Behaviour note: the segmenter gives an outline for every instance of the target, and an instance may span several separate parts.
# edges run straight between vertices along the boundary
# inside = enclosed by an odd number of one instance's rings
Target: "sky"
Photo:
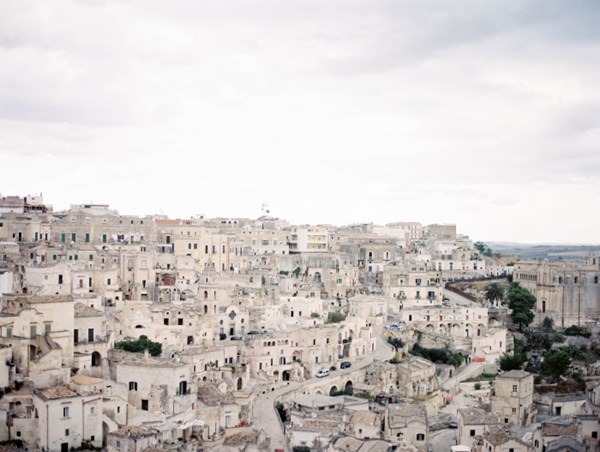
[[[179,219],[197,215],[257,218],[265,201],[273,215],[297,224],[388,222],[454,223],[473,240],[600,244],[600,3],[595,0],[360,0],[168,0],[55,0],[51,2],[9,0],[0,2],[0,194],[5,195],[41,194],[56,210],[83,203],[104,203],[124,214],[165,214]]]

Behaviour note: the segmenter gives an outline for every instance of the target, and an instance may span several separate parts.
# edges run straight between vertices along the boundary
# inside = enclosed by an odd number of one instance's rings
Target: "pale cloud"
[[[0,4],[0,149],[1,193],[41,192],[60,209],[77,202],[107,202],[124,212],[141,214],[162,211],[177,217],[195,214],[257,216],[263,201],[269,201],[272,212],[295,222],[316,222],[389,221],[456,222],[461,230],[481,240],[596,242],[600,221],[588,212],[598,199],[600,183],[600,91],[600,6],[594,1],[420,1],[216,1],[94,0],[42,2],[9,0]]]

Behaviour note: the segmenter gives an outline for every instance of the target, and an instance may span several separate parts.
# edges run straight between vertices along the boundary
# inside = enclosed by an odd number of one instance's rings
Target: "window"
[[[517,387],[518,389],[517,385],[513,385],[512,388],[512,392],[515,393],[517,392]]]
[[[12,327],[7,327],[6,332],[6,336],[7,338],[11,338],[13,334],[12,329]]]
[[[65,436],[69,436],[70,432],[70,431],[69,429],[65,429]]]
[[[516,408],[512,408],[512,414],[516,414],[517,410]]]
[[[95,414],[95,408],[96,407],[92,406],[90,408],[90,414]]]
[[[111,285],[111,278],[107,278],[107,282],[106,283],[107,285]]]
[[[169,320],[170,319],[167,318],[163,319],[164,326],[165,325],[169,325]]]
[[[419,441],[424,441],[425,439],[425,435],[422,433],[418,433],[416,436],[416,440]]]
[[[68,418],[69,416],[69,408],[70,407],[66,406],[64,407],[63,408],[63,418]]]
[[[87,233],[85,235],[85,242],[88,243],[90,242],[90,235],[91,234]]]
[[[129,390],[132,391],[136,391],[138,390],[138,386],[137,382],[133,381],[130,381],[129,384]]]
[[[51,322],[50,324],[49,322],[44,324],[44,329],[45,335],[46,335],[50,334],[51,330]]]
[[[470,430],[470,435],[471,437],[475,436],[475,430],[473,429]]]
[[[63,275],[58,275],[58,282],[59,286],[61,284],[63,284]]]
[[[141,409],[145,411],[148,411],[149,409],[149,403],[147,399],[142,399],[141,402]]]
[[[31,324],[30,327],[30,338],[34,338],[36,336],[37,332],[37,325],[35,324]]]

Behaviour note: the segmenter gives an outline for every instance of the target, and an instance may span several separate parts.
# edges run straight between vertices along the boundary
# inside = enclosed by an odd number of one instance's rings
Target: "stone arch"
[[[329,395],[332,396],[333,396],[337,394],[338,390],[337,386],[333,386],[330,388]]]
[[[135,326],[135,329],[142,329],[144,328],[143,325],[138,324],[138,325]]]
[[[192,336],[187,336],[187,345],[193,345],[194,343],[194,337]]]
[[[291,372],[288,370],[286,370],[282,372],[282,381],[290,381],[291,379]]]
[[[92,367],[97,367],[101,366],[102,358],[100,353],[96,351],[95,350],[92,354],[91,359],[91,363]]]
[[[350,380],[349,380],[345,383],[344,390],[347,394],[352,394],[353,392],[353,382]]]
[[[106,447],[107,445],[107,438],[108,434],[110,431],[110,429],[107,423],[106,422],[102,422],[102,441],[103,447]]]
[[[273,376],[275,377],[276,381],[279,381],[279,371],[277,370],[273,372]]]

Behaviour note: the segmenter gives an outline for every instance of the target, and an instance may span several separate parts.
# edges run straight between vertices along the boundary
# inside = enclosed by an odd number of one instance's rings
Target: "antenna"
[[[266,215],[270,213],[270,210],[268,208],[268,202],[264,201],[263,201],[261,209],[262,213],[262,215]]]

